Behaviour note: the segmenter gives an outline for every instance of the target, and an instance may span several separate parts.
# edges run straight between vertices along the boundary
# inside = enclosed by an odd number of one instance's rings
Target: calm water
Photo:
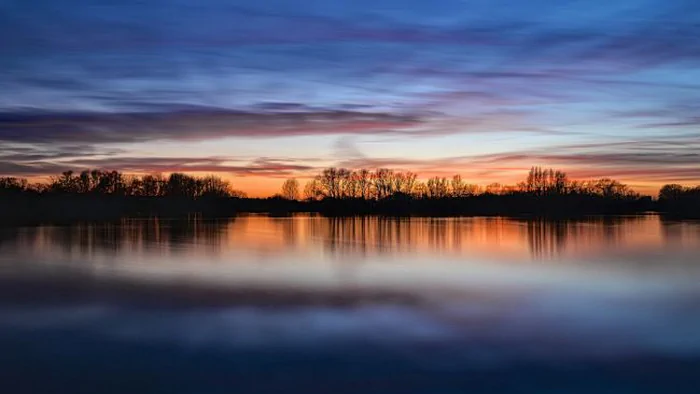
[[[218,220],[125,220],[120,223],[12,228],[0,228],[0,384],[7,393],[532,393],[700,393],[700,222],[665,221],[657,216],[623,217],[570,222],[526,221],[497,218],[333,219],[309,216],[277,218],[250,216]]]

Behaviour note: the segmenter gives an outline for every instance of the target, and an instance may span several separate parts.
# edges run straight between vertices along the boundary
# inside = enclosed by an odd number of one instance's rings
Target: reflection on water
[[[575,221],[518,220],[502,218],[326,218],[306,215],[282,217],[252,216],[210,220],[126,219],[119,222],[0,229],[0,377],[29,383],[26,392],[52,392],[69,383],[78,392],[144,392],[188,393],[249,392],[503,393],[594,392],[629,393],[668,393],[671,380],[674,393],[696,392],[700,355],[700,222],[663,221],[659,216],[606,217]],[[28,373],[45,373],[48,379],[29,379]]]
[[[117,223],[91,223],[68,226],[50,226],[0,230],[0,251],[44,257],[61,255],[65,257],[86,260],[107,257],[183,256],[225,260],[233,254],[245,253],[258,258],[281,256],[318,260],[356,260],[410,256],[455,257],[467,259],[553,261],[590,258],[607,258],[613,255],[643,256],[660,252],[677,251],[677,246],[691,252],[700,249],[700,226],[692,222],[664,222],[657,215],[623,217],[605,217],[574,221],[522,220],[500,218],[385,218],[379,217],[327,218],[308,216],[283,217],[251,216],[212,220],[125,219]]]
[[[573,257],[611,250],[651,249],[679,245],[696,248],[700,245],[700,227],[692,222],[664,222],[657,216],[605,217],[574,221],[520,220],[501,218],[384,218],[380,217],[326,218],[303,215],[291,217],[246,216],[235,218],[202,220],[198,218],[186,220],[148,219],[125,219],[117,223],[90,223],[67,226],[50,226],[0,230],[0,248],[9,251],[36,253],[54,253],[60,251],[76,257],[92,257],[96,254],[105,255],[181,252],[186,249],[196,248],[197,253],[213,256],[232,248],[246,248],[260,253],[277,251],[295,253],[302,249],[321,247],[328,257],[367,257],[410,253],[465,254],[483,254],[498,258],[546,260],[564,257]]]

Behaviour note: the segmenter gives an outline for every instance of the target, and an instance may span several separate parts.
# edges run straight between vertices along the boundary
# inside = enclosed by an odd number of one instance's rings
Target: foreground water
[[[248,216],[221,220],[126,220],[119,223],[13,228],[0,228],[0,379],[4,392],[22,393],[614,393],[697,393],[700,388],[700,222],[665,221],[657,216],[605,218],[571,222],[527,221],[493,218],[338,219],[304,216],[279,218]]]

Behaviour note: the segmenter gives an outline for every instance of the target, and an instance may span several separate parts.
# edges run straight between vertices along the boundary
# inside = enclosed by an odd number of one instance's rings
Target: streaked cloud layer
[[[228,173],[236,180],[259,177],[260,193],[272,192],[281,177],[306,175],[326,165],[407,167],[427,174],[459,172],[469,177],[508,182],[520,177],[529,165],[556,165],[580,176],[614,176],[652,192],[662,182],[700,183],[700,39],[700,3],[692,0],[552,1],[412,0],[334,2],[246,1],[128,1],[48,0],[0,4],[1,67],[0,95],[0,173],[38,176],[61,169],[95,166],[138,172],[179,170]]]

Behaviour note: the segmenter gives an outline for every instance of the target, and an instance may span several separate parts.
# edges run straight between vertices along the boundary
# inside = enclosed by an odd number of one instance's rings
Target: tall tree
[[[282,187],[281,194],[283,198],[290,200],[299,200],[299,182],[295,178],[291,178],[284,181]]]
[[[447,178],[435,176],[429,179],[426,184],[427,188],[427,197],[435,199],[436,198],[444,198],[449,196],[450,192],[449,183]]]

